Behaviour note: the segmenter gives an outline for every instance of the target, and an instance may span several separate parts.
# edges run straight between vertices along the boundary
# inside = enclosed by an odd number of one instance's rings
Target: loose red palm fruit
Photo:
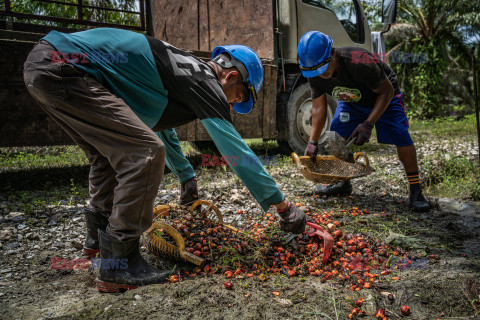
[[[362,298],[358,299],[356,302],[355,300],[355,304],[357,307],[361,307],[363,304],[364,299]]]
[[[377,310],[376,315],[375,315],[378,320],[383,320],[385,316],[385,314],[384,310],[380,308],[380,309]]]
[[[365,249],[367,247],[367,243],[363,242],[359,242],[361,243],[358,243],[358,247],[361,249]]]
[[[293,277],[297,275],[296,271],[294,270],[288,270],[287,272],[291,278],[292,277]]]
[[[408,316],[411,312],[410,307],[405,305],[402,305],[400,309],[403,315]]]

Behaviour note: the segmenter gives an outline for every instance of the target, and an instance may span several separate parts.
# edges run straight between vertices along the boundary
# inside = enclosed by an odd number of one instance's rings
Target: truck
[[[380,32],[372,33],[360,0],[275,0],[271,1],[259,0],[198,0],[194,2],[187,0],[159,0],[152,3],[152,17],[155,36],[177,47],[191,51],[195,55],[209,60],[214,46],[229,44],[241,44],[249,46],[257,52],[263,61],[265,73],[264,83],[256,106],[249,114],[243,115],[232,113],[233,124],[244,139],[252,138],[273,139],[277,140],[281,149],[292,150],[303,153],[308,142],[311,128],[311,114],[312,102],[308,80],[301,75],[297,54],[297,45],[302,35],[311,30],[320,31],[331,36],[336,47],[351,46],[363,48],[371,52],[385,53],[384,34],[395,20],[397,4],[397,0],[383,0],[382,5],[382,21],[386,29]],[[198,120],[176,129],[179,139],[189,141],[199,148],[213,147],[208,134]],[[323,130],[328,130],[338,101],[328,95],[327,123]]]
[[[302,153],[308,141],[311,127],[311,99],[308,81],[301,75],[297,57],[297,44],[303,34],[311,30],[321,31],[331,36],[336,47],[353,46],[366,49],[371,52],[384,53],[385,49],[383,35],[395,20],[397,0],[382,0],[382,21],[386,29],[372,34],[360,0],[175,0],[138,0],[138,12],[84,5],[78,0],[77,3],[63,3],[77,9],[76,19],[27,14],[15,12],[9,1],[5,1],[4,9],[0,11],[0,64],[3,71],[0,76],[0,109],[3,115],[0,119],[0,147],[73,144],[72,140],[41,109],[29,94],[23,84],[22,65],[34,44],[51,29],[69,32],[101,26],[126,28],[158,38],[207,60],[211,58],[211,52],[217,45],[238,44],[247,45],[256,51],[262,59],[265,75],[264,82],[255,107],[249,114],[243,115],[232,113],[233,124],[244,139],[259,138],[266,140],[277,140],[281,149],[294,151]],[[97,10],[128,12],[139,16],[140,26],[128,26],[95,21],[87,21],[84,12],[87,7]],[[179,139],[190,143],[201,149],[214,146],[207,132],[198,120],[176,128]],[[327,130],[333,117],[337,101],[328,95]],[[18,22],[18,19],[33,19],[49,21],[45,26]],[[79,24],[81,28],[50,27],[54,22]],[[45,3],[51,0],[37,0]]]

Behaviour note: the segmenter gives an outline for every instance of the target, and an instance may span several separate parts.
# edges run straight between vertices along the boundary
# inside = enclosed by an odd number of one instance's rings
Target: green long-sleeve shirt
[[[285,198],[258,159],[242,139],[231,123],[230,108],[216,74],[210,66],[200,59],[163,41],[130,31],[107,28],[101,28],[69,34],[52,31],[43,38],[58,50],[51,58],[73,64],[89,73],[114,94],[125,101],[143,123],[156,132],[166,146],[166,164],[177,176],[182,183],[196,176],[193,168],[182,152],[174,127],[190,122],[199,118],[221,153],[226,156],[250,160],[231,163],[232,168],[264,210],[268,210],[269,206],[280,202]]]

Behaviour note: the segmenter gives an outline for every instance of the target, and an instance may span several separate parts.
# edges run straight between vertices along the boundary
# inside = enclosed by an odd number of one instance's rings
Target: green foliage
[[[444,75],[447,69],[447,56],[438,46],[434,38],[427,43],[423,43],[416,39],[416,43],[411,49],[412,54],[426,54],[429,60],[425,63],[411,64],[394,64],[393,67],[398,75],[404,69],[403,74],[408,75],[408,81],[405,82],[403,90],[407,108],[407,114],[411,117],[415,117],[425,119],[429,119],[444,114],[446,108],[445,101],[445,86]]]
[[[398,64],[392,66],[399,76],[401,89],[405,94],[407,112],[412,116],[423,118],[429,118],[454,113],[453,105],[471,106],[469,111],[473,111],[473,91],[469,50],[472,45],[480,43],[478,35],[480,31],[480,2],[471,0],[458,2],[450,0],[406,0],[399,3],[398,22],[387,35],[387,48],[393,51],[397,50],[414,53],[426,53],[428,57],[428,63]]]
[[[363,7],[364,11],[365,14],[368,20],[370,27],[372,31],[379,31],[384,29],[384,27],[382,23],[381,24],[382,10],[382,5],[381,1],[373,0],[362,0],[360,1]]]
[[[76,6],[63,5],[38,1],[24,0],[11,0],[11,11],[22,13],[64,18],[78,19],[77,8]],[[87,8],[82,9],[83,20],[90,21],[137,26],[140,25],[140,18],[138,14],[110,11],[101,9]],[[83,5],[88,6],[94,6],[117,9],[132,11],[140,11],[136,7],[136,0],[83,0]],[[48,21],[33,19],[20,19],[14,18],[15,21],[54,26],[72,28],[85,28],[85,26],[68,23],[63,23]],[[63,2],[77,4],[77,0],[63,0]]]

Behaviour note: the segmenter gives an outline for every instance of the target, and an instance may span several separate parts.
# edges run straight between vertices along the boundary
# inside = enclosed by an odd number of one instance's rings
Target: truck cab
[[[349,46],[354,46],[363,48],[370,51],[373,50],[372,40],[369,26],[362,6],[358,0],[277,0],[275,4],[276,15],[275,24],[276,42],[278,49],[276,59],[281,59],[283,63],[298,65],[298,61],[296,48],[302,35],[309,31],[314,30],[322,32],[331,36],[334,41],[334,46],[340,47]]]
[[[279,76],[281,84],[278,88],[277,113],[277,126],[279,143],[296,151],[303,153],[308,142],[311,129],[311,114],[312,102],[309,85],[306,78],[302,77],[298,67],[297,48],[298,43],[303,34],[312,30],[320,31],[332,37],[335,47],[343,47],[347,46],[363,48],[371,52],[379,51],[384,46],[381,41],[383,38],[381,33],[374,34],[373,38],[377,41],[372,41],[372,34],[363,8],[359,0],[278,0],[274,1],[275,59],[279,69]],[[328,106],[326,124],[323,131],[328,130],[334,114],[337,102],[333,97],[327,96]],[[387,1],[389,3],[397,4],[393,1]]]

